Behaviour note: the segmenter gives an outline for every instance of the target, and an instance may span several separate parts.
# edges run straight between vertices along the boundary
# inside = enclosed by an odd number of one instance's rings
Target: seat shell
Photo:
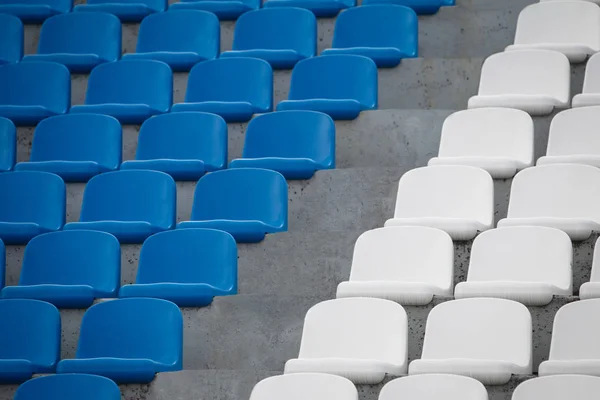
[[[427,374],[425,375],[417,375],[404,377],[395,379],[387,383],[380,391],[379,400],[391,400],[401,398],[420,400],[438,400],[441,392],[446,400],[488,400],[488,394],[486,388],[478,381],[472,378],[458,375],[440,374]]]
[[[16,128],[12,122],[12,121],[6,118],[0,117],[0,172],[6,172],[12,170],[15,164],[17,149]]]
[[[600,105],[600,56],[597,54],[593,54],[586,64],[584,81],[582,93],[575,95],[573,98],[572,104],[573,108],[580,107],[595,106]]]
[[[259,9],[261,5],[261,0],[183,0],[170,5],[169,11],[184,10],[200,10],[210,12],[216,15],[221,20],[235,20],[246,12]]]
[[[387,4],[403,6],[411,8],[418,14],[423,15],[429,15],[437,13],[442,6],[454,5],[454,0],[364,0],[362,5],[372,5]]]
[[[342,10],[356,6],[357,4],[356,0],[269,0],[264,3],[263,8],[287,7],[295,7],[309,10],[314,13],[315,16],[319,18],[329,18],[334,17]]]
[[[513,392],[512,400],[544,399],[547,400],[561,400],[567,398],[573,400],[587,400],[592,395],[600,390],[600,378],[598,377],[579,375],[558,375],[554,376],[541,377],[527,380],[517,386]]]
[[[16,16],[25,24],[39,24],[51,16],[70,12],[73,6],[73,0],[0,0],[0,14],[6,14]]]
[[[88,400],[119,400],[121,397],[119,387],[114,382],[107,378],[99,376],[84,374],[64,374],[56,375],[44,376],[29,380],[18,387],[15,393],[14,400],[50,400],[57,397],[66,400],[76,400],[82,397]]]
[[[24,48],[23,44],[24,40],[24,29],[23,24],[19,18],[15,16],[7,14],[3,14],[0,10],[0,65],[8,63],[12,63],[19,62],[23,56]],[[0,2],[0,9],[2,9],[2,5]]]
[[[87,0],[86,3],[77,5],[74,7],[73,11],[78,12],[103,12],[112,14],[116,16],[123,22],[139,22],[151,14],[166,11],[168,4],[167,0]]]
[[[255,385],[250,396],[250,400],[265,400],[275,398],[285,398],[289,400],[313,399],[314,400],[356,400],[358,397],[358,393],[353,383],[347,379],[339,376],[319,373],[296,373],[292,374],[274,376],[264,379]]]

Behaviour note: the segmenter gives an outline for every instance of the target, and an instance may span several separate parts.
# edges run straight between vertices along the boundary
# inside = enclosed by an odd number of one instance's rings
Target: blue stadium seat
[[[18,286],[7,286],[1,291],[2,298],[31,299],[49,302],[59,308],[86,308],[92,305],[94,299],[116,297],[120,284],[120,245],[117,239],[108,233],[93,231],[60,231],[44,234],[33,238],[26,247]]]
[[[361,110],[377,109],[378,100],[378,71],[375,63],[367,57],[355,55],[333,55],[316,57],[304,60],[298,63],[292,72],[289,99],[278,103],[277,111],[294,110],[310,110],[323,112],[329,115],[335,120],[340,119],[349,120],[357,118]]]
[[[228,122],[244,122],[250,120],[253,114],[272,111],[273,76],[271,67],[266,61],[254,58],[233,58],[229,59],[218,59],[197,64],[191,71],[188,80],[185,102],[173,105],[172,112],[189,111],[200,111],[218,114]]]
[[[46,19],[57,14],[67,13],[71,11],[73,4],[73,0],[0,0],[0,13],[12,15],[20,18],[23,23],[41,23]]]
[[[2,191],[0,198],[0,239],[6,244],[23,244],[40,234],[59,230],[64,226],[66,209],[66,192],[65,185],[62,179],[56,175],[45,172],[24,171],[20,172],[8,172],[0,174],[0,187]]]
[[[95,175],[117,169],[121,161],[122,145],[122,131],[120,123],[113,117],[97,114],[67,114],[46,119],[39,123],[35,130],[32,144],[30,161],[18,163],[14,170],[44,171],[56,174],[68,182],[85,182]]]
[[[138,59],[150,59],[165,62],[175,71],[188,71],[199,62],[214,59],[218,56],[220,47],[220,26],[218,18],[212,13],[195,10],[183,10],[164,13],[158,13],[147,17],[141,22],[137,43],[136,52],[123,55],[123,60]]]
[[[372,59],[378,67],[396,67],[403,58],[413,58],[418,56],[418,17],[411,8],[392,5],[372,5],[352,8],[344,11],[337,17],[336,21],[332,48],[323,51],[321,55],[344,54],[352,54],[365,56]]]
[[[230,163],[230,168],[261,168],[274,170],[280,173],[287,179],[310,179],[316,170],[335,168],[335,125],[333,121],[327,114],[311,111],[283,111],[258,116],[251,120],[247,127],[242,158],[234,160]]]
[[[249,11],[259,9],[261,5],[261,0],[182,0],[179,2],[173,3],[169,8],[170,11],[183,10],[200,10],[213,13],[221,20],[235,20],[244,13]]]
[[[159,298],[171,301],[181,307],[200,307],[209,305],[215,297],[237,294],[237,249],[235,239],[226,232],[210,229],[185,229],[159,233],[148,238],[143,244],[140,255],[137,275],[135,284],[122,286],[119,297],[146,297]]]
[[[71,108],[71,113],[96,113],[109,115],[114,117],[124,124],[139,124],[151,116],[168,112],[172,103],[172,91],[173,81],[172,72],[169,66],[163,62],[152,60],[128,60],[102,64],[93,69],[89,77],[87,91],[84,105],[78,105]]]
[[[172,113],[154,117],[145,121],[140,130],[135,160],[126,161],[121,165],[121,169],[141,169],[161,171],[170,175],[176,180],[197,180],[207,172],[226,168],[228,139],[226,122],[219,115],[197,112],[183,112],[181,113]]]
[[[119,299],[96,304],[88,309],[83,317],[75,359],[68,359],[60,361],[57,368],[57,373],[85,373],[104,376],[113,380],[117,383],[150,383],[157,372],[182,370],[183,336],[183,321],[180,309],[173,303],[162,299],[142,298],[132,298],[130,299]]]
[[[71,100],[71,78],[68,69],[62,65],[50,62],[27,62],[29,63],[5,64],[0,66],[0,112],[0,116],[10,119],[17,125],[33,126],[43,119],[52,116],[66,113],[69,109]]]
[[[20,61],[23,55],[24,39],[24,30],[22,22],[15,16],[0,13],[0,65],[7,63],[14,63]]]
[[[276,7],[294,7],[303,8],[312,11],[316,16],[322,18],[335,17],[341,10],[357,6],[356,0],[269,0],[264,3],[263,7],[267,8]]]
[[[206,175],[198,181],[195,191],[191,217],[191,221],[180,222],[176,228],[205,228],[222,230],[228,232],[239,242],[258,242],[264,239],[266,233],[287,232],[288,206],[288,185],[283,176],[277,172],[263,169],[245,168],[218,171]]]
[[[243,57],[252,57],[265,60],[275,69],[291,69],[299,60],[316,56],[317,30],[316,17],[309,11],[301,8],[285,8],[262,9],[249,12],[241,16],[236,23],[233,42],[233,50],[222,53],[220,58]]]
[[[123,22],[137,22],[142,21],[145,17],[154,13],[166,11],[168,3],[168,0],[87,0],[85,4],[80,4],[75,6],[73,11],[82,12],[103,12],[112,14],[116,16]]]
[[[54,16],[45,21],[41,29],[38,45],[37,54],[26,55],[22,61],[53,61],[64,65],[73,73],[89,73],[95,66],[104,63],[118,60],[121,54],[121,23],[115,16],[107,13],[93,12],[95,13],[72,13]]]
[[[17,148],[16,141],[16,129],[13,123],[8,119],[0,117],[0,172],[6,172],[11,170],[15,164]]]
[[[15,393],[14,400],[78,400],[82,399],[89,400],[121,400],[121,394],[118,386],[110,379],[100,376],[84,374],[62,374],[56,375],[44,376],[29,380],[18,387]]]
[[[0,315],[2,319],[2,327],[0,331],[0,384],[11,384],[23,382],[30,378],[33,374],[54,372],[60,356],[61,334],[61,321],[59,312],[56,307],[51,304],[36,300],[14,299],[0,300]]]
[[[454,0],[363,0],[362,4],[363,6],[368,5],[383,4],[405,6],[413,9],[417,14],[424,15],[433,14],[437,13],[440,7],[448,5],[454,5]]]
[[[160,231],[172,229],[175,225],[176,209],[176,190],[175,183],[170,176],[161,172],[140,170],[110,172],[92,177],[85,188],[79,222],[70,222],[64,226],[64,230],[90,230],[101,231],[113,234],[122,243],[141,243],[149,236]]]

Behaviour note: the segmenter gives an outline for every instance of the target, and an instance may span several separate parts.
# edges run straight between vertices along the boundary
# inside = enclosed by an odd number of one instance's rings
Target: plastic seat
[[[39,123],[35,130],[32,143],[30,161],[18,163],[14,170],[44,171],[56,174],[68,182],[84,182],[97,174],[118,169],[122,156],[122,131],[120,123],[114,118],[109,116],[96,114],[69,114],[49,118]]]
[[[450,5],[454,5],[454,0],[363,0],[362,5],[366,5],[387,4],[392,5],[403,6],[411,8],[418,14],[425,15],[434,14],[439,11],[440,7]]]
[[[23,382],[30,378],[33,374],[54,372],[60,356],[61,332],[61,318],[58,310],[51,304],[35,300],[8,299],[10,300],[0,300],[0,315],[2,315],[2,329],[0,329],[0,384],[11,384]]]
[[[250,121],[246,130],[243,154],[241,159],[233,160],[230,164],[230,168],[246,168],[251,167],[269,169],[279,172],[287,179],[310,179],[317,170],[330,169],[335,168],[335,125],[332,119],[326,114],[310,111],[285,111],[260,115]]]
[[[541,306],[549,304],[555,296],[572,296],[572,262],[573,256],[572,242],[567,234],[558,229],[535,226],[523,226],[489,230],[483,233],[474,240],[471,252],[467,280],[458,284],[455,289],[455,298],[487,297],[502,298],[518,301],[528,306]]]
[[[444,374],[429,374],[410,376],[395,379],[386,384],[381,390],[379,396],[379,400],[394,400],[398,399],[425,400],[488,400],[488,394],[486,389],[479,381],[465,376]]]
[[[33,238],[26,247],[18,286],[7,286],[1,291],[2,298],[33,299],[49,302],[59,308],[86,308],[92,305],[94,299],[116,297],[120,283],[120,244],[114,236],[103,232],[87,231],[63,231],[44,234]]]
[[[103,12],[112,14],[116,16],[123,22],[138,22],[151,14],[166,11],[168,3],[167,0],[86,0],[86,3],[75,6],[73,11],[82,12]]]
[[[2,196],[0,196],[0,239],[6,244],[24,244],[37,235],[44,233],[60,230],[65,223],[66,203],[66,192],[65,185],[61,178],[53,174],[42,172],[25,171],[21,172],[9,172],[0,174],[0,186],[2,190]]]
[[[296,359],[286,361],[284,374],[303,372],[323,372],[342,376],[358,384],[373,384],[381,382],[387,374],[394,375],[407,374],[407,314],[401,305],[388,300],[369,298],[349,298],[323,301],[310,308],[305,317],[299,355]]]
[[[286,7],[284,8],[295,7],[310,10],[316,17],[323,18],[327,18],[334,17],[342,10],[356,6],[357,4],[356,0],[268,0],[262,6],[266,8],[279,7]]]
[[[171,301],[181,307],[201,307],[209,305],[215,297],[237,294],[237,249],[235,239],[226,232],[209,229],[185,229],[159,233],[148,238],[143,244],[135,284],[122,286],[119,293],[119,297],[146,297],[159,298]]]
[[[288,214],[288,187],[284,177],[277,172],[263,169],[245,168],[213,172],[200,179],[196,185],[191,215],[191,221],[180,222],[176,228],[205,228],[221,230],[229,233],[239,242],[258,242],[264,239],[266,233],[287,232]]]
[[[219,55],[220,37],[219,20],[213,13],[191,10],[182,10],[165,13],[157,13],[144,18],[140,26],[137,43],[136,52],[123,55],[123,60],[138,59],[148,59],[162,61],[169,65],[173,71],[188,71],[199,62],[215,59]]]
[[[410,8],[401,6],[381,4],[376,5],[356,7],[343,11],[336,20],[332,48],[323,51],[321,55],[344,54],[361,55],[372,59],[378,67],[396,67],[403,58],[413,58],[418,56],[418,19],[416,13]]]
[[[87,91],[84,105],[76,105],[71,108],[71,113],[94,113],[110,115],[116,118],[123,124],[139,124],[151,116],[168,112],[172,103],[173,76],[170,67],[163,62],[152,60],[130,60],[102,64],[93,69],[89,77]]]
[[[600,298],[600,239],[596,241],[594,248],[593,261],[591,271],[591,277],[590,282],[583,283],[580,289],[579,295],[582,300],[596,298]]]
[[[351,120],[357,118],[361,111],[366,110],[376,109],[378,104],[378,78],[376,64],[368,57],[353,55],[333,55],[316,57],[300,61],[292,71],[291,82],[288,100],[281,101],[277,107],[277,111],[294,110],[309,110],[318,111],[328,114],[334,119],[342,119]]]
[[[120,400],[121,394],[118,386],[111,380],[107,378],[99,376],[84,374],[66,374],[62,375],[53,375],[40,377],[27,381],[17,388],[15,393],[14,400],[53,400],[57,399],[68,400],[78,400],[82,398],[89,400]]]
[[[6,64],[0,66],[0,116],[11,120],[17,125],[34,126],[42,120],[48,117],[65,113],[69,110],[71,99],[71,78],[68,69],[62,65],[50,62],[30,62],[26,63]]]
[[[272,112],[273,80],[272,69],[266,61],[253,58],[233,58],[212,60],[200,63],[193,67],[189,75],[186,94],[184,103],[175,104],[172,108],[172,112],[191,111],[207,112],[219,115],[229,122],[245,122],[251,119],[252,115],[258,113]]]
[[[600,333],[600,299],[591,299],[573,302],[562,306],[556,313],[553,325],[549,359],[539,364],[539,376],[556,375],[568,375],[572,374],[600,376],[600,350],[596,344]]]
[[[254,387],[250,396],[250,400],[269,400],[279,398],[284,398],[290,400],[301,400],[305,399],[322,400],[355,400],[359,397],[356,388],[352,382],[342,377],[334,375],[318,373],[295,373],[297,374],[282,375],[269,377],[257,383]]]
[[[513,177],[517,172],[534,164],[534,126],[532,118],[525,112],[520,110],[503,108],[483,108],[455,112],[445,119],[443,126],[438,156],[430,159],[428,165],[465,165],[483,168],[495,179],[504,179]]]
[[[515,388],[513,393],[512,400],[529,400],[533,399],[556,400],[570,399],[571,400],[588,400],[594,397],[594,393],[600,392],[600,378],[592,376],[576,375],[557,375],[530,379],[525,381]]]
[[[568,58],[563,54],[556,51],[533,49],[499,53],[492,55],[485,60],[482,67],[478,95],[471,97],[468,102],[468,108],[499,107],[516,108],[527,112],[532,115],[545,115],[551,113],[555,107],[564,108],[569,107],[570,93],[570,66]]]
[[[41,23],[46,19],[54,15],[66,13],[70,12],[73,6],[73,0],[0,0],[0,14],[6,14],[15,16],[21,19],[22,23],[37,24]]]
[[[242,15],[236,22],[232,50],[221,53],[221,58],[244,57],[252,57],[265,60],[275,69],[291,69],[299,60],[316,56],[317,32],[317,25],[315,16],[307,9],[291,8],[276,8],[255,10]]]
[[[386,222],[384,226],[427,226],[444,230],[455,240],[471,240],[478,233],[492,228],[494,215],[494,192],[493,181],[490,175],[482,169],[468,166],[433,166],[413,169],[405,173],[400,180],[397,195],[394,217]]]
[[[486,385],[499,385],[507,383],[513,375],[532,375],[532,322],[530,313],[524,305],[510,300],[485,298],[474,298],[445,302],[434,307],[427,319],[423,349],[421,359],[412,360],[409,367],[409,375],[416,375],[438,373],[446,373],[474,378]]]
[[[210,12],[216,15],[221,20],[235,20],[240,16],[246,12],[259,9],[261,5],[261,0],[182,0],[182,1],[171,4],[168,10],[198,10]]]
[[[8,119],[0,117],[0,172],[6,172],[11,170],[15,164],[17,151],[16,138],[16,129],[13,123]]]
[[[207,172],[226,168],[228,139],[226,122],[219,116],[212,114],[196,112],[183,112],[162,115],[151,118],[143,123],[138,136],[136,159],[123,162],[120,169],[143,169],[160,171],[168,174],[176,180],[197,180]]]
[[[584,1],[553,1],[533,4],[526,7],[519,14],[516,30],[514,44],[508,46],[505,50],[542,49],[558,51],[564,54],[574,63],[583,62],[588,56],[600,51],[600,7],[592,2]]]
[[[600,229],[600,169],[586,165],[568,164],[557,164],[529,168],[518,173],[513,180],[511,187],[507,218],[498,221],[498,227],[531,225],[552,227],[564,230],[574,241],[585,240],[590,236],[592,231]]]
[[[14,63],[20,61],[23,56],[24,48],[23,44],[24,40],[24,28],[22,23],[17,17],[10,15],[0,13],[0,65],[7,63]],[[0,2],[0,9],[2,8],[2,4]]]
[[[176,211],[176,190],[175,183],[170,176],[161,172],[140,170],[138,171],[116,171],[95,176],[90,180],[85,188],[79,222],[70,222],[64,226],[64,230],[90,230],[101,231],[113,234],[122,243],[140,243],[153,234],[166,230],[172,229],[175,225]]]
[[[183,346],[183,321],[181,311],[174,303],[160,299],[140,298],[120,299],[95,304],[85,312],[81,325],[77,350],[75,359],[63,359],[58,364],[57,373],[86,373],[108,377],[117,383],[150,383],[158,372],[177,371],[182,370]]]
[[[573,107],[583,107],[600,105],[600,54],[593,54],[588,61],[585,68],[585,74],[582,93],[574,96],[572,104]]]
[[[425,305],[433,300],[434,295],[448,297],[452,296],[454,272],[454,251],[452,239],[444,231],[427,227],[411,226],[409,227],[397,227],[379,228],[365,232],[356,240],[349,282],[341,282],[337,289],[337,298],[348,297],[374,297],[392,300],[404,305]]]

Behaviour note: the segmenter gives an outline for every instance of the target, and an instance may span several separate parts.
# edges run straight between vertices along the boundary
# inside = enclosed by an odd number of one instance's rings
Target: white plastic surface
[[[542,49],[558,51],[566,55],[571,62],[582,62],[590,55],[600,51],[600,7],[594,3],[581,1],[553,1],[532,4],[524,8],[519,14],[514,43],[506,48],[507,51],[529,49]]]
[[[584,81],[582,93],[574,96],[572,104],[573,107],[580,107],[600,105],[600,54],[596,53],[590,58],[586,64]]]
[[[363,233],[358,239],[355,245],[349,282],[341,282],[337,290],[337,298],[350,297],[374,297],[392,300],[404,305],[424,305],[430,303],[434,295],[450,297],[452,293],[454,269],[454,252],[452,239],[445,231],[427,227],[411,226],[413,227],[390,227],[374,229]]]
[[[378,400],[484,400],[488,400],[488,394],[483,384],[476,380],[471,378],[457,375],[443,374],[429,374],[425,375],[418,375],[399,378],[391,381],[382,388]]]
[[[492,177],[484,170],[476,167],[452,165],[442,166],[441,165],[418,168],[406,172],[400,179],[397,195],[394,218],[386,221],[385,226],[427,226],[444,230],[455,240],[468,240],[474,238],[477,233],[491,228],[493,224],[494,204],[494,191]]]
[[[533,400],[537,399],[544,400],[596,400],[600,393],[600,378],[591,376],[577,375],[557,375],[530,379],[520,384],[513,392],[512,400]]]
[[[444,302],[433,308],[427,319],[422,357],[409,363],[409,375],[436,373],[444,373],[468,376],[476,379],[487,385],[496,385],[508,383],[512,374],[532,374],[532,325],[530,313],[524,305],[510,300],[486,298],[474,298]]]
[[[495,229],[484,232],[474,240],[471,252],[467,281],[459,283],[455,289],[455,298],[487,297],[502,298],[517,301],[529,306],[539,306],[549,304],[555,295],[572,296],[572,242],[567,234],[555,228],[525,226]]]
[[[600,299],[590,299],[572,302],[560,308],[555,316],[553,327],[549,359],[539,364],[539,376],[575,374],[600,376],[600,348],[598,344],[600,336]]]
[[[532,49],[493,54],[484,61],[482,68],[478,95],[471,97],[468,102],[468,108],[497,107],[503,107],[520,109],[534,115],[545,115],[551,113],[554,107],[565,108],[569,106],[570,94],[570,64],[568,58],[563,54],[555,51]]]
[[[532,118],[525,112],[520,110],[504,108],[482,108],[460,111],[456,112],[447,117],[443,124],[438,158],[432,158],[427,165],[466,165],[483,168],[495,179],[504,179],[512,177],[517,171],[533,165],[534,127]]]
[[[531,225],[553,227],[563,230],[575,241],[588,239],[592,231],[600,229],[600,169],[588,165],[574,164],[554,164],[534,167],[523,170],[516,175],[512,183],[507,218],[498,221],[498,227]]]
[[[593,3],[600,4],[600,0],[573,0],[576,1],[580,1],[589,2]],[[540,0],[540,2],[555,1],[565,1],[563,0]]]
[[[407,316],[403,307],[392,301],[373,298],[346,298],[321,302],[312,307],[306,314],[300,348],[299,357],[286,362],[284,373],[311,372],[319,372],[339,375],[349,379],[358,384],[372,384],[381,382],[386,374],[395,375],[407,374]]]
[[[283,375],[266,378],[255,385],[250,396],[250,400],[358,400],[358,394],[355,385],[349,380],[339,376],[327,374],[311,373],[299,373],[297,374]]]
[[[600,239],[598,239],[595,244],[594,249],[593,260],[591,272],[591,277],[590,282],[586,282],[581,286],[579,294],[582,300],[587,299],[600,298]]]

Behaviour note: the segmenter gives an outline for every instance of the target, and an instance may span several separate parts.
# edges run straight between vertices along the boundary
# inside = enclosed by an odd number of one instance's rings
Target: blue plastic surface
[[[71,11],[73,4],[73,0],[0,0],[0,14],[6,14],[13,15],[19,18],[25,23],[41,23],[46,19],[57,14],[67,13]]]
[[[209,229],[185,229],[159,233],[147,239],[142,246],[135,285],[124,285],[119,292],[119,297],[147,297],[160,298],[171,301],[181,307],[201,307],[210,304],[215,296],[233,295],[237,293],[237,249],[235,239],[226,232]]]
[[[283,111],[256,116],[247,126],[242,158],[234,160],[230,163],[230,168],[261,168],[274,170],[280,173],[287,179],[310,179],[316,170],[335,168],[335,125],[333,121],[327,114],[311,111]]]
[[[148,298],[132,298],[130,299],[119,299],[96,304],[88,309],[84,315],[81,326],[76,358],[60,361],[57,368],[57,373],[88,373],[107,377],[118,383],[149,383],[158,372],[182,370],[183,336],[183,323],[181,311],[174,303],[165,300]]]
[[[341,10],[352,7],[355,7],[357,4],[356,0],[269,0],[262,6],[266,8],[277,7],[294,7],[303,8],[311,11],[318,17],[322,18],[335,17]]]
[[[206,175],[198,181],[195,191],[191,217],[191,221],[180,222],[176,228],[204,228],[222,230],[229,233],[239,242],[258,242],[264,239],[266,233],[287,232],[288,214],[288,185],[283,176],[277,172],[265,169],[245,168],[218,171]]]
[[[228,122],[244,122],[250,120],[253,114],[272,111],[273,84],[273,75],[271,66],[266,61],[254,58],[232,58],[213,60],[197,64],[191,71],[188,80],[185,102],[176,104],[172,108],[172,112],[191,111],[197,111],[213,113],[221,116]]]
[[[60,308],[86,308],[92,305],[94,299],[116,297],[120,286],[120,245],[117,239],[108,233],[93,231],[61,231],[44,234],[33,238],[26,247],[18,286],[7,286],[1,292],[3,298],[13,298],[34,299],[49,302]]]
[[[24,30],[23,25],[20,19],[14,16],[0,13],[0,65],[7,63],[14,63],[20,61],[23,55]]]
[[[11,170],[15,164],[17,148],[16,141],[16,128],[12,122],[8,119],[0,117],[0,172],[6,172]]]
[[[0,384],[11,384],[23,382],[36,373],[51,373],[55,371],[56,365],[60,357],[61,333],[61,321],[59,311],[51,304],[35,300],[9,299],[0,301],[0,315],[2,319],[2,327],[0,331]]]
[[[0,116],[10,119],[17,125],[33,126],[47,117],[66,113],[69,109],[71,100],[71,77],[67,68],[61,64],[50,62],[30,62],[0,65]]]
[[[446,5],[454,5],[453,0],[363,0],[362,5],[364,6],[378,4],[383,4],[405,6],[411,8],[418,14],[423,15],[427,15],[434,14],[438,12],[440,7]]]
[[[352,54],[365,56],[371,58],[378,67],[396,67],[403,58],[413,58],[418,56],[418,18],[416,14],[411,8],[399,6],[383,4],[351,8],[340,13],[336,21],[332,48],[323,51],[321,55],[344,54]],[[361,25],[361,29],[355,28]]]
[[[182,1],[171,4],[168,11],[185,10],[200,10],[213,13],[221,20],[234,20],[243,14],[249,11],[259,9],[261,5],[261,0],[182,0]]]
[[[233,50],[222,53],[220,58],[243,57],[251,57],[265,60],[275,69],[291,69],[299,60],[316,56],[317,30],[316,19],[313,13],[307,10],[298,8],[273,8],[271,9],[262,9],[249,12],[241,16],[236,23],[233,42]]]
[[[165,62],[175,71],[188,71],[199,62],[214,59],[218,56],[220,45],[220,27],[218,18],[212,13],[196,10],[182,10],[165,13],[160,13],[149,16],[142,21],[139,32],[136,52],[123,55],[123,60],[136,59],[151,59]]]
[[[2,188],[2,196],[0,196],[0,239],[6,244],[23,244],[40,234],[59,230],[64,226],[66,209],[66,192],[65,185],[62,179],[56,175],[44,172],[22,171],[20,172],[8,172],[0,174],[0,188]]]
[[[356,55],[332,55],[311,58],[299,62],[292,72],[289,96],[289,100],[281,101],[277,107],[277,111],[294,110],[311,110],[326,113],[334,119],[349,120],[357,118],[360,112],[364,110],[376,109],[378,102],[378,77],[377,66],[370,58]]]
[[[54,16],[45,21],[41,29],[37,53],[25,56],[22,61],[53,61],[64,65],[73,73],[88,73],[97,65],[118,60],[121,54],[121,24],[118,18],[111,14],[96,12],[92,13],[72,13]]]
[[[72,222],[65,225],[63,230],[90,230],[101,231],[113,234],[122,243],[141,243],[152,234],[171,229],[175,226],[176,210],[176,189],[174,180],[168,175],[159,171],[136,170],[110,172],[92,177],[85,188],[79,222]]]
[[[138,145],[135,160],[126,161],[121,165],[121,169],[142,169],[162,171],[170,175],[176,180],[197,180],[207,172],[226,168],[228,139],[226,122],[219,115],[197,112],[182,112],[162,115],[151,118],[144,122],[138,136]]]
[[[99,376],[84,374],[62,374],[58,375],[43,376],[27,381],[18,387],[15,393],[14,400],[121,400],[121,394],[118,386],[111,380],[107,378]]]
[[[97,114],[68,114],[49,118],[39,123],[35,130],[31,150],[30,162],[22,162],[15,165],[15,170],[44,171],[56,174],[68,182],[85,182],[97,174],[118,169],[122,156],[122,131],[120,123],[113,117]]]
[[[142,21],[145,17],[154,13],[166,11],[168,3],[168,0],[87,0],[85,4],[79,4],[74,7],[74,11],[81,12],[103,12],[112,14],[119,18],[122,22],[137,22]]]
[[[128,60],[102,64],[93,69],[89,78],[86,96],[84,105],[78,105],[71,108],[71,113],[96,113],[109,115],[115,117],[123,124],[140,124],[149,117],[168,112],[172,103],[172,94],[173,78],[171,69],[167,64],[154,60]]]

